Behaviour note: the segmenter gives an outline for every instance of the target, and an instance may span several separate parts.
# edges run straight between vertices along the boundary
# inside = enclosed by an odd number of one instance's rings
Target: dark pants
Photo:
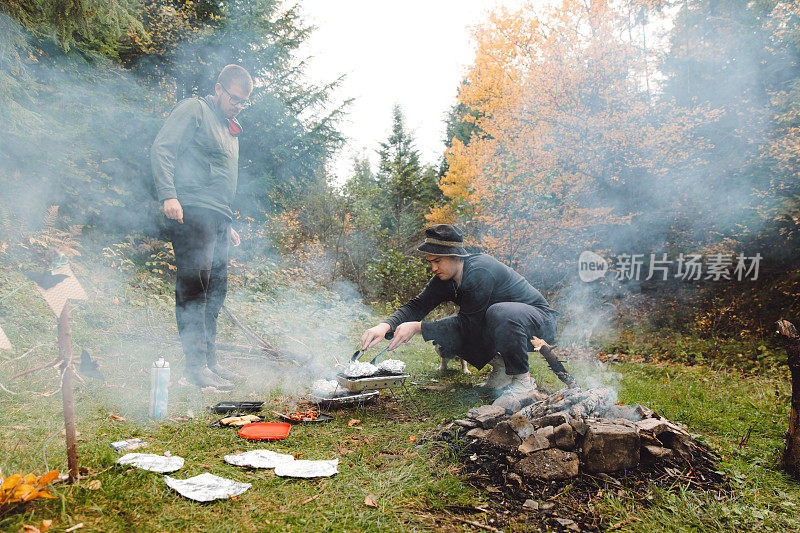
[[[186,368],[190,371],[216,364],[216,344],[217,320],[227,292],[227,276],[230,221],[226,216],[209,209],[188,206],[183,208],[183,224],[169,220],[169,226],[177,269],[175,296],[177,325],[186,359]]]
[[[440,346],[446,355],[459,356],[480,370],[484,366],[499,353],[504,362],[507,375],[523,374],[529,372],[528,351],[534,351],[529,339],[535,335],[550,344],[555,342],[556,326],[556,314],[523,303],[509,302],[502,302],[490,306],[487,310],[481,331],[473,332],[462,332],[458,335],[450,336],[456,340],[452,346]]]

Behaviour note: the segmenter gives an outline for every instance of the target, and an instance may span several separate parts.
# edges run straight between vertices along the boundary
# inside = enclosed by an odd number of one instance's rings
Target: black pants
[[[486,312],[483,327],[478,332],[464,332],[448,337],[456,339],[452,346],[440,346],[446,355],[460,356],[479,370],[499,353],[505,365],[507,375],[523,374],[529,372],[528,351],[534,351],[529,339],[533,336],[541,338],[549,344],[554,344],[556,331],[556,314],[523,303],[509,302],[502,302],[490,306]]]
[[[186,360],[186,368],[190,371],[216,364],[216,344],[217,320],[227,292],[227,276],[230,221],[226,216],[209,209],[188,206],[183,208],[183,224],[170,220],[169,225],[177,269],[175,294],[177,326]]]

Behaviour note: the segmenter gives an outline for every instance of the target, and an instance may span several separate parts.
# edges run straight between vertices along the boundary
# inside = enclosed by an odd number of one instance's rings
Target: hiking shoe
[[[498,391],[510,385],[512,379],[505,373],[505,365],[502,357],[498,355],[489,362],[492,368],[485,382],[481,383],[479,387],[490,390]]]
[[[201,369],[195,370],[187,370],[185,376],[190,384],[194,385],[202,389],[209,387],[212,387],[221,390],[231,390],[235,387],[232,383],[220,377],[213,373],[206,366]]]
[[[509,396],[515,398],[524,398],[529,397],[536,393],[537,389],[534,381],[528,373],[509,376],[512,382],[505,388],[501,397]]]
[[[228,381],[234,382],[239,381],[243,381],[244,377],[230,370],[223,367],[217,363],[218,364],[210,365],[208,368],[212,373],[221,378]]]

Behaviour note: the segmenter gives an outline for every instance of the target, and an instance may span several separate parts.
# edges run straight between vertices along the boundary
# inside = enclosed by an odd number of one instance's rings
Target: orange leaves
[[[0,489],[0,507],[11,504],[30,501],[39,498],[55,498],[45,487],[54,481],[58,476],[58,471],[53,470],[44,474],[38,478],[32,474],[24,476],[17,474],[12,475],[6,478],[1,478]]]
[[[446,154],[448,170],[439,185],[449,202],[428,213],[430,222],[473,221],[480,232],[480,246],[512,266],[532,256],[546,257],[596,239],[598,228],[629,224],[631,213],[614,211],[601,200],[609,190],[623,190],[642,173],[658,174],[651,161],[651,153],[665,154],[659,159],[665,166],[681,157],[682,134],[694,121],[692,117],[674,116],[669,124],[655,119],[649,95],[644,91],[648,54],[620,35],[628,35],[627,16],[606,2],[592,2],[589,10],[583,2],[568,0],[554,6],[516,12],[501,10],[494,13],[487,24],[475,30],[476,57],[458,97],[479,130],[466,144],[455,139]]]

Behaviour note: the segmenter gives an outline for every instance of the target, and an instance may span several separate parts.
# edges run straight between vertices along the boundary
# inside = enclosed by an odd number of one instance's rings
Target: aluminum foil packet
[[[379,371],[391,374],[400,374],[405,373],[406,365],[403,361],[395,359],[388,359],[381,362],[377,365]]]
[[[373,376],[379,372],[378,367],[367,362],[353,361],[346,367],[342,373],[347,377],[353,379],[368,377]]]
[[[282,477],[314,478],[321,477],[329,477],[338,473],[338,467],[339,459],[333,460],[298,460],[282,463],[275,467],[275,474]]]
[[[202,502],[212,501],[218,499],[225,499],[240,495],[247,491],[252,485],[248,483],[243,483],[213,475],[209,473],[205,473],[183,480],[176,479],[169,476],[164,476],[164,480],[169,487],[173,489],[186,498]]]
[[[241,453],[223,456],[223,459],[230,464],[237,466],[242,466],[254,468],[263,468],[265,469],[274,468],[283,463],[294,461],[294,457],[292,455],[277,453],[269,450],[257,449]]]
[[[117,459],[116,463],[123,465],[129,465],[146,470],[161,473],[169,473],[177,471],[184,466],[184,458],[176,456],[166,456],[153,454],[133,453],[129,453]]]
[[[124,439],[126,440],[116,441],[108,444],[117,451],[131,451],[140,448],[147,447],[148,443],[137,438]]]
[[[321,398],[333,398],[346,395],[348,391],[339,386],[338,382],[334,380],[319,379],[312,384],[311,391],[311,395]]]

